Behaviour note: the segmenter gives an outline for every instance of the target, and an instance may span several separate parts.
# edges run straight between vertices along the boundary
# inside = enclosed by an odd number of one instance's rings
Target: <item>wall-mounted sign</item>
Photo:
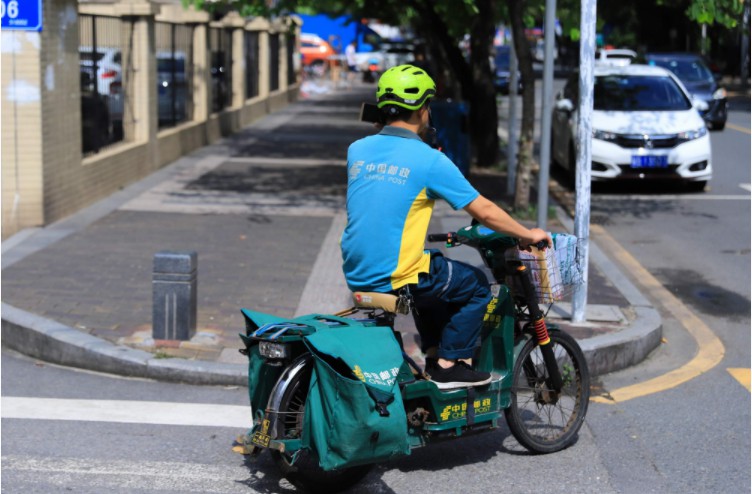
[[[0,26],[3,30],[42,31],[42,0],[0,0],[0,12],[2,19]]]

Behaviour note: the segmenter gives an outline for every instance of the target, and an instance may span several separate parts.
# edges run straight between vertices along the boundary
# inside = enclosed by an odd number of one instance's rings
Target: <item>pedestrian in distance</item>
[[[345,50],[345,56],[348,69],[347,79],[348,83],[352,83],[358,71],[357,68],[356,45],[357,45],[356,41],[351,41],[353,42],[349,43]]]

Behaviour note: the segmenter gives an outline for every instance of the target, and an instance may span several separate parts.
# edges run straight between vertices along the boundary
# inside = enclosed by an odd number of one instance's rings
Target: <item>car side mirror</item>
[[[574,106],[571,100],[565,98],[557,100],[555,104],[555,108],[557,111],[561,111],[566,113],[570,113],[574,111]]]
[[[707,111],[709,108],[709,106],[707,102],[701,99],[697,98],[693,98],[692,100],[692,104],[695,109],[701,112]]]

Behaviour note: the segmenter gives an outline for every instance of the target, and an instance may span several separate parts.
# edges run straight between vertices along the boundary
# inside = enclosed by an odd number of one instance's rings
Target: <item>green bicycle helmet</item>
[[[436,85],[430,76],[423,69],[407,64],[393,67],[384,72],[379,81],[376,95],[378,108],[383,109],[389,104],[411,110],[417,110],[423,105],[425,101],[436,94]]]

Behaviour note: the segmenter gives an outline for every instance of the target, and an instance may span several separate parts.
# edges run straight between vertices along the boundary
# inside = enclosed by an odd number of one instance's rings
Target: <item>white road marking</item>
[[[702,194],[690,195],[593,195],[593,201],[622,200],[639,200],[652,201],[699,200],[732,200],[749,201],[752,197],[751,195],[721,195]]]
[[[239,484],[246,481],[252,474],[241,464],[229,466],[159,461],[130,461],[113,459],[73,458],[3,455],[1,459],[3,467],[3,476],[12,479],[13,485],[23,484],[28,485],[38,484],[42,485],[68,487],[81,484],[102,489],[98,492],[107,492],[111,489],[118,490],[179,492],[218,493],[238,492]]]
[[[14,397],[2,396],[1,401],[0,415],[5,419],[61,420],[128,423],[193,426],[228,427],[246,429],[252,425],[251,406],[215,405],[209,404],[113,400],[94,400]]]
[[[747,184],[741,183],[743,184],[739,184],[739,187],[748,191],[752,191],[752,184]]]

